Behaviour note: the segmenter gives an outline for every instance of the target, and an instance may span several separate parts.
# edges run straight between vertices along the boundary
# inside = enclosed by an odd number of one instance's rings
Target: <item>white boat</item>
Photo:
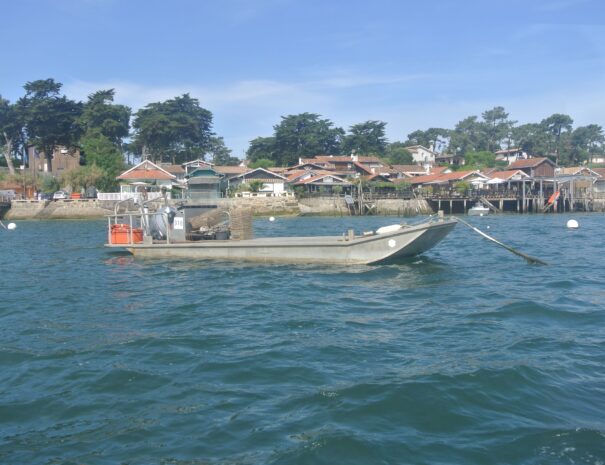
[[[479,202],[477,202],[474,206],[469,209],[468,214],[470,216],[484,216],[489,214],[490,210],[490,209]]]
[[[442,240],[456,226],[456,220],[446,220],[441,216],[416,225],[397,224],[380,228],[375,231],[356,234],[351,230],[341,235],[335,236],[243,238],[236,240],[243,235],[219,228],[215,233],[204,233],[202,240],[190,240],[202,237],[187,231],[187,212],[172,214],[166,208],[166,213],[144,214],[116,214],[108,217],[108,248],[125,250],[138,257],[155,258],[173,258],[193,260],[204,259],[289,263],[371,264],[382,263],[405,257],[411,257],[429,250]],[[154,218],[164,221],[164,232],[153,231]],[[231,216],[231,223],[241,225],[241,221]]]

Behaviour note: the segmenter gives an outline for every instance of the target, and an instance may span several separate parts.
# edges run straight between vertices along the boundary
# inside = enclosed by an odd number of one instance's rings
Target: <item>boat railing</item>
[[[167,214],[156,211],[151,212],[147,211],[125,212],[118,212],[117,205],[113,215],[107,215],[108,223],[108,231],[107,244],[125,246],[143,243],[146,237],[151,237],[151,217],[161,217],[166,233],[166,244],[172,243],[171,230]]]

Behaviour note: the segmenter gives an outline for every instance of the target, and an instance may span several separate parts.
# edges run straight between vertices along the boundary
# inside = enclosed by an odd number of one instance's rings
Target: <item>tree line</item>
[[[108,188],[115,184],[115,177],[125,168],[125,162],[131,157],[145,157],[157,162],[181,163],[198,158],[208,158],[218,164],[236,164],[240,161],[231,155],[231,151],[225,146],[223,138],[216,135],[212,129],[212,112],[201,107],[198,100],[186,94],[161,102],[151,103],[134,113],[129,107],[114,103],[114,89],[100,90],[89,95],[86,102],[75,101],[62,94],[62,84],[52,79],[29,81],[24,86],[24,95],[12,103],[0,96],[0,140],[5,162],[11,175],[15,175],[14,160],[20,161],[24,166],[32,162],[28,157],[28,148],[33,147],[44,154],[49,171],[52,171],[53,153],[58,146],[81,150],[81,171],[72,175],[74,179],[94,178],[101,187]]]
[[[156,162],[181,163],[199,158],[207,159],[218,165],[238,164],[241,160],[232,156],[223,139],[213,132],[213,114],[188,94],[149,104],[135,112],[126,106],[114,103],[114,89],[100,90],[90,94],[85,102],[71,100],[61,92],[62,84],[51,79],[28,82],[24,85],[24,95],[12,103],[0,96],[0,146],[4,154],[4,163],[14,175],[14,159],[28,165],[28,146],[45,154],[47,166],[52,170],[52,157],[56,147],[63,146],[72,149],[80,149],[82,167],[71,177],[80,183],[95,183],[105,189],[115,186],[115,177],[125,168],[125,162],[143,157]],[[496,150],[516,147],[534,156],[545,156],[562,165],[584,164],[593,154],[604,154],[605,138],[602,127],[596,124],[574,127],[572,117],[564,114],[554,114],[537,123],[517,124],[500,105],[475,116],[468,116],[457,123],[454,128],[432,128],[415,130],[400,141],[389,142],[385,134],[386,122],[371,120],[350,126],[347,131],[315,112],[283,116],[269,137],[258,137],[251,140],[245,156],[255,166],[293,166],[301,158],[323,155],[375,155],[393,164],[411,164],[412,158],[406,147],[420,145],[442,152],[465,156],[470,163],[493,164]]]
[[[494,153],[503,149],[518,148],[531,155],[549,157],[558,164],[565,166],[587,162],[592,155],[605,153],[605,137],[602,126],[594,124],[573,128],[573,118],[564,114],[554,114],[537,123],[517,124],[500,105],[482,113],[481,117],[469,116],[458,122],[453,129],[439,128],[418,129],[408,134],[406,140],[389,143],[385,135],[386,122],[369,121],[351,126],[347,132],[317,114],[307,113],[286,116],[275,126],[273,135],[269,137],[259,137],[251,141],[246,155],[250,161],[262,160],[277,166],[295,165],[299,158],[318,154],[329,155],[348,155],[354,150],[359,154],[379,156],[394,164],[411,163],[411,157],[406,147],[420,145],[441,152],[464,156],[472,164],[480,160],[485,164],[491,153],[491,164],[495,160]]]

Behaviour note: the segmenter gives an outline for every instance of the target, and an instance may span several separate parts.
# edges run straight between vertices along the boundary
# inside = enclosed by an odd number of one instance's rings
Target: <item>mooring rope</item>
[[[516,249],[501,242],[485,233],[469,223],[462,219],[457,217],[456,220],[460,222],[468,227],[485,238],[491,241],[515,254],[522,257],[526,260],[531,264],[536,264],[547,265],[547,263],[537,258],[528,255]]]

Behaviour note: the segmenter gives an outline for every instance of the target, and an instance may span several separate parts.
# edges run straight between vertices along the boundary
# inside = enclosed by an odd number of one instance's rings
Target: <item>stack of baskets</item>
[[[222,222],[228,219],[227,211],[225,209],[219,208],[194,217],[189,220],[190,228],[191,231],[207,230],[212,228],[216,226]]]
[[[250,208],[237,207],[230,210],[230,231],[232,240],[245,240],[253,238],[252,211]]]

